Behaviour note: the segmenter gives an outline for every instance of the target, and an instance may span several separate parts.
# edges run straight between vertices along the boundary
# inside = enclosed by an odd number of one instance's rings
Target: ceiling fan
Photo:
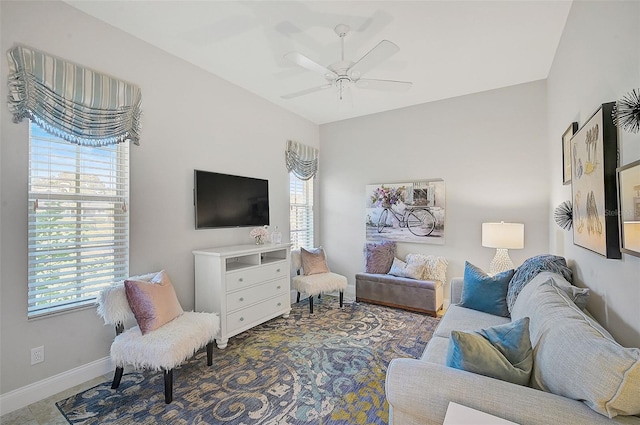
[[[341,60],[326,66],[321,65],[299,52],[291,52],[284,55],[286,59],[304,68],[322,74],[327,81],[323,85],[281,96],[284,99],[290,99],[334,87],[338,89],[338,98],[342,100],[347,88],[352,85],[359,88],[368,89],[399,91],[407,90],[412,86],[412,82],[362,78],[361,76],[400,50],[397,45],[387,40],[383,40],[363,56],[355,63],[344,58],[344,38],[350,32],[350,27],[339,23],[334,30],[341,40]]]

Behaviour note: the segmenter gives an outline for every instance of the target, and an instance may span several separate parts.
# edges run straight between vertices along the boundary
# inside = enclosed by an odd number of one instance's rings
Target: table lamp
[[[508,254],[508,249],[522,249],[524,246],[524,224],[520,223],[509,223],[502,222],[498,223],[482,223],[482,246],[492,248],[496,248],[496,254],[490,264],[489,273],[492,275],[515,268],[513,263]]]

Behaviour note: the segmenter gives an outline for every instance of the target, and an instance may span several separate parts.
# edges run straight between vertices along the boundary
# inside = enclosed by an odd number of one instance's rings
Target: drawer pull
[[[275,271],[278,273],[282,270],[279,268]]]
[[[277,306],[281,306],[281,302],[279,302],[278,301]]]
[[[243,278],[239,278],[238,280],[239,282],[243,282]]]
[[[244,298],[242,297],[238,300],[242,302],[243,300],[244,302]]]
[[[241,322],[244,321],[244,317],[240,317],[239,321]]]
[[[277,289],[281,289],[281,286],[279,285],[278,284]]]

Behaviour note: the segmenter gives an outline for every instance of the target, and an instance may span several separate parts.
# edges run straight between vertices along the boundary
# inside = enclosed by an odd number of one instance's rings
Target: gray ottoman
[[[443,304],[443,287],[442,282],[436,281],[419,280],[394,276],[385,274],[357,273],[356,278],[356,301],[371,303],[425,313],[435,316]]]

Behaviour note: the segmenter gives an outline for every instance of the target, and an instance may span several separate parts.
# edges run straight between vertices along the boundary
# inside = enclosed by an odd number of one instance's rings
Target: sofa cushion
[[[468,262],[465,262],[464,280],[460,305],[472,309],[504,317],[508,317],[509,313],[506,302],[506,296],[509,283],[515,270],[510,270],[491,276],[487,275],[484,271]]]
[[[595,411],[611,418],[617,415],[640,415],[640,349],[621,347],[602,326],[575,305],[562,287],[565,283],[559,274],[535,276],[522,290],[512,308],[512,319],[530,316],[530,335],[534,353],[534,364],[530,386],[555,394],[582,401]]]
[[[389,272],[396,254],[396,243],[393,241],[383,241],[375,242],[371,241],[366,243],[364,248],[365,254],[365,273],[384,274]]]
[[[441,337],[434,335],[429,341],[420,359],[424,361],[428,361],[434,363],[440,364],[446,366],[446,362],[447,352],[449,344],[449,338]]]
[[[456,305],[450,305],[447,310],[446,314],[442,318],[434,334],[449,339],[451,331],[455,330],[466,331],[472,331],[476,329],[485,328],[503,324],[510,322],[509,318],[494,315],[463,307]]]
[[[472,332],[452,331],[446,358],[447,366],[522,385],[527,385],[530,378],[533,360],[531,343],[529,337],[529,318],[524,318],[509,323]]]

